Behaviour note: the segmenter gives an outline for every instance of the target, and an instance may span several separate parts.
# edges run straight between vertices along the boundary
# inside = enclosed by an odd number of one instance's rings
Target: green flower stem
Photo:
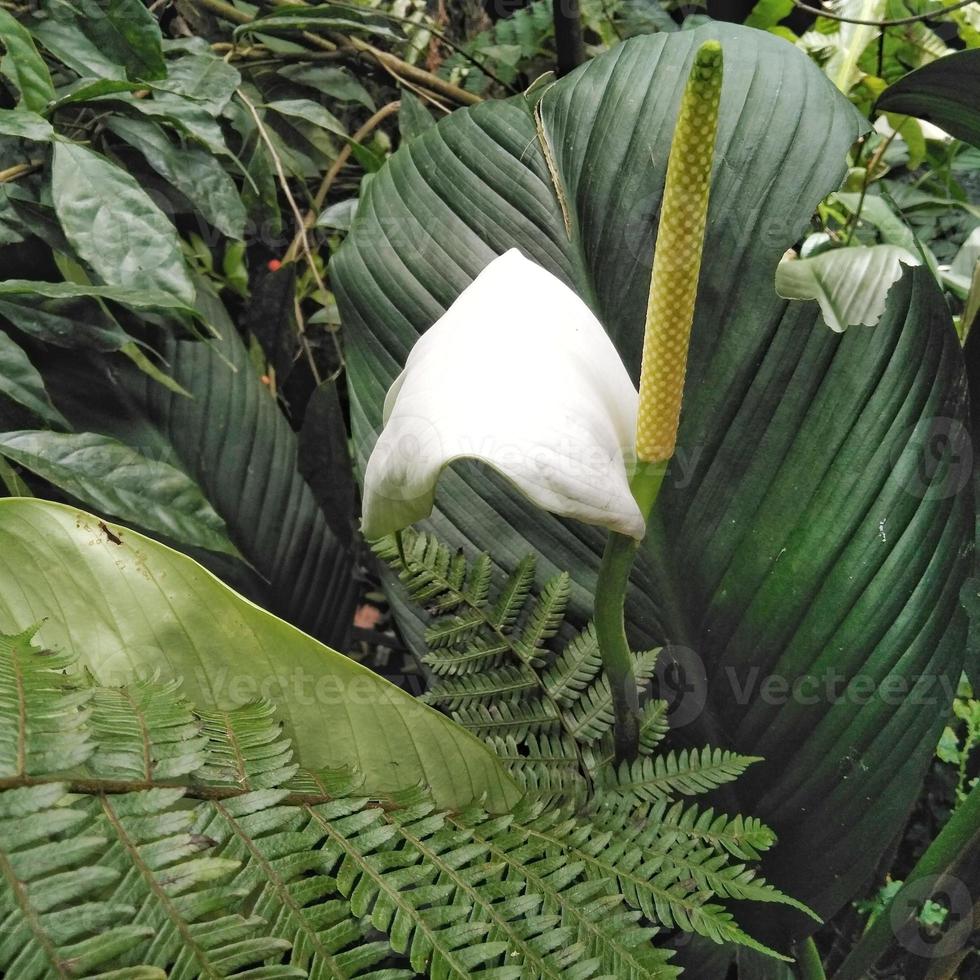
[[[600,568],[595,599],[595,628],[605,672],[609,681],[614,711],[614,739],[617,761],[634,759],[638,751],[640,707],[632,654],[626,637],[624,611],[629,578],[639,544],[634,538],[612,532],[607,540]],[[649,517],[661,487],[666,467],[663,463],[652,464],[639,462],[631,481],[631,488],[645,519]]]
[[[912,916],[922,896],[919,888],[912,890],[914,885],[924,878],[954,874],[963,860],[976,854],[976,850],[980,845],[980,783],[976,783],[964,802],[955,810],[946,824],[924,853],[892,900],[877,916],[834,975],[833,980],[861,980],[895,941],[897,929]]]
[[[799,980],[827,980],[820,956],[815,943],[811,937],[796,945],[793,950],[796,961],[794,972]]]
[[[595,599],[594,619],[597,638],[606,676],[609,682],[614,712],[614,741],[617,762],[636,757],[639,741],[639,700],[632,656],[625,633],[624,604],[630,573],[638,546],[636,539],[614,532],[608,537],[601,563]]]

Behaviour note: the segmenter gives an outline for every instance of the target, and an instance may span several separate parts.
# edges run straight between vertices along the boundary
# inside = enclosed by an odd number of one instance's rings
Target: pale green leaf
[[[777,293],[785,299],[815,300],[819,303],[824,323],[838,334],[853,325],[875,326],[884,313],[889,290],[902,277],[902,266],[920,266],[920,260],[903,248],[891,244],[834,249],[807,258],[782,260],[777,267],[775,285]]]
[[[514,803],[520,794],[490,750],[442,715],[350,659],[326,647],[234,593],[191,559],[131,530],[107,525],[77,509],[42,500],[0,500],[0,630],[16,632],[25,624],[40,622],[39,643],[58,649],[69,644],[102,682],[119,683],[158,670],[166,677],[182,676],[185,695],[203,708],[225,710],[265,696],[276,704],[303,766],[315,770],[355,766],[365,777],[364,793],[386,793],[425,782],[443,807],[458,807],[486,794],[489,807],[500,810]]]

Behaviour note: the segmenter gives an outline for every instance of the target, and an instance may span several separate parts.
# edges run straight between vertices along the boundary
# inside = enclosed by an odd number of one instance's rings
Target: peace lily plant
[[[631,655],[625,635],[623,607],[630,571],[676,442],[701,260],[723,70],[722,45],[711,39],[699,47],[686,86],[670,152],[648,302],[639,393],[606,332],[584,302],[560,280],[513,249],[490,263],[416,344],[385,399],[382,431],[365,472],[363,532],[369,540],[396,532],[431,513],[438,475],[453,459],[478,458],[503,473],[528,498],[550,512],[610,529],[595,596],[595,627],[615,706],[615,739],[618,758],[629,759],[637,753],[639,706]]]

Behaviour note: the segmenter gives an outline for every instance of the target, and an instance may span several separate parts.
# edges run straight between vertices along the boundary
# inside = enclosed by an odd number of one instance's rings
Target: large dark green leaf
[[[202,289],[198,300],[207,319],[222,334],[219,342],[169,340],[160,348],[171,375],[192,397],[170,392],[127,363],[107,369],[104,361],[50,355],[41,369],[56,402],[77,429],[108,434],[152,457],[180,467],[200,487],[227,527],[229,537],[262,580],[234,578],[235,583],[267,608],[323,641],[343,649],[351,625],[357,593],[349,535],[336,534],[299,471],[297,439],[272,396],[256,374],[243,345],[220,303]],[[228,568],[202,555],[201,559],[225,575]],[[333,514],[331,520],[350,523],[350,514]],[[336,472],[337,481],[347,478],[342,465]]]
[[[51,177],[53,202],[64,232],[78,253],[108,285],[165,292],[186,303],[192,302],[194,295],[174,227],[134,178],[99,154],[77,144],[58,142],[54,150]]]
[[[903,113],[932,122],[962,140],[980,147],[980,48],[953,53],[930,63],[908,74],[887,88],[878,100],[876,108],[883,112]]]
[[[386,794],[424,782],[442,807],[459,807],[486,793],[491,809],[504,809],[516,802],[517,789],[491,751],[459,726],[360,665],[321,644],[234,593],[188,557],[128,529],[111,526],[82,511],[44,500],[0,500],[0,627],[10,633],[40,622],[39,641],[51,648],[69,649],[105,684],[120,684],[156,672],[181,679],[183,693],[201,706],[229,709],[261,697],[276,703],[301,764],[312,769],[354,766],[363,774],[367,794]]]
[[[120,350],[133,340],[99,304],[83,298],[50,300],[36,294],[26,293],[4,298],[0,292],[0,318],[7,320],[25,333],[43,341],[70,348],[90,348],[96,350]]]
[[[972,514],[949,444],[936,463],[927,454],[961,437],[965,400],[962,358],[946,308],[927,270],[913,270],[894,287],[881,323],[836,337],[820,323],[816,304],[786,303],[775,294],[772,275],[783,250],[799,239],[819,199],[836,187],[845,171],[847,150],[865,123],[802,53],[769,34],[719,24],[627,42],[555,84],[540,101],[542,131],[553,158],[554,184],[530,107],[520,98],[457,112],[401,149],[370,183],[351,235],[331,266],[349,342],[353,423],[362,463],[379,429],[383,397],[413,344],[492,257],[515,245],[570,284],[594,307],[636,378],[657,215],[676,108],[694,49],[708,36],[722,38],[726,65],[707,239],[679,447],[633,580],[627,617],[637,647],[665,640],[696,681],[700,662],[711,682],[703,712],[695,689],[674,714],[693,740],[719,739],[766,760],[746,779],[741,804],[773,825],[782,838],[767,869],[778,885],[827,916],[858,888],[905,817],[944,722],[947,683],[958,677],[964,658],[965,620],[957,596],[970,564]],[[511,568],[529,546],[578,579],[571,607],[579,618],[589,615],[602,534],[537,512],[494,474],[463,463],[443,478],[433,525],[455,543],[486,549]],[[849,682],[892,685],[885,697],[788,690],[803,678],[839,675]],[[783,930],[806,932],[799,920]]]

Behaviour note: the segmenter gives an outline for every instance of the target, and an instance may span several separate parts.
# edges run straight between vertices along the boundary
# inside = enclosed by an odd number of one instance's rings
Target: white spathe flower
[[[424,518],[432,511],[436,483],[444,466],[461,457],[482,460],[501,472],[525,495],[545,510],[642,539],[645,522],[630,490],[626,459],[635,445],[637,391],[606,332],[584,302],[556,277],[514,249],[492,261],[415,345],[385,400],[383,430],[369,460],[365,474],[363,532],[368,539],[378,538]]]

